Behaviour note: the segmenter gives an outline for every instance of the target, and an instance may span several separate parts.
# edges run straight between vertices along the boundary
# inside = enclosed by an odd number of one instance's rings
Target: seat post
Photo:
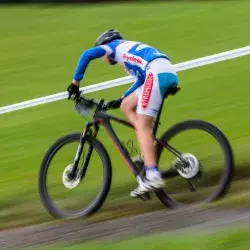
[[[164,103],[165,99],[170,95],[175,95],[180,89],[180,88],[176,86],[178,85],[174,85],[167,89],[167,90],[162,101],[160,108],[157,115],[156,119],[154,123],[153,132],[153,136],[157,136],[156,135],[160,121],[160,119]]]
[[[153,136],[157,136],[156,135],[160,121],[160,119],[164,103],[164,102],[167,97],[167,95],[165,95],[165,96],[162,100],[160,108],[157,114],[157,116],[154,122],[153,133],[152,131]]]

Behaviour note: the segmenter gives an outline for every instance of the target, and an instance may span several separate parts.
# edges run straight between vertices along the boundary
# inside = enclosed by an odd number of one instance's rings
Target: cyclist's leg
[[[152,136],[152,125],[153,121],[156,116],[160,106],[163,98],[160,91],[157,74],[151,71],[147,72],[146,79],[139,97],[138,104],[136,112],[137,114],[137,118],[135,123],[136,131],[137,138],[141,149],[141,151],[144,157],[144,162],[146,173],[146,178],[148,179],[161,178],[160,173],[158,169],[156,158],[156,154],[155,149],[154,140]]]
[[[165,93],[168,88],[174,84],[178,83],[177,77],[174,71],[169,73],[163,71],[160,64],[160,71],[157,64],[152,66],[150,71],[148,70],[145,82],[143,88],[139,97],[137,109],[137,114],[135,122],[136,132],[137,137],[142,153],[144,157],[144,161],[146,172],[146,180],[139,180],[139,187],[132,192],[131,191],[131,196],[135,197],[135,196],[143,194],[145,192],[154,190],[154,189],[162,187],[164,183],[158,170],[156,159],[156,155],[153,137],[152,136],[152,122],[157,113],[159,109]],[[171,69],[171,65],[167,60],[165,69]],[[161,64],[165,64],[164,60],[159,62]]]
[[[121,109],[123,113],[128,120],[131,124],[135,125],[135,121],[137,120],[136,108],[138,103],[138,98],[139,98],[142,87],[140,87],[137,89],[123,100],[121,105]],[[140,165],[144,164],[143,155],[141,154],[138,155],[132,158],[133,162],[141,162],[139,163]]]
[[[160,95],[157,76],[158,75],[151,71],[147,73],[146,79],[139,97],[136,113],[137,113],[136,119],[134,123],[136,130],[136,134],[140,147],[142,153],[144,158],[144,163],[146,172],[146,176],[143,180],[138,176],[139,187],[132,191],[130,195],[134,197],[142,195],[146,192],[152,191],[156,189],[160,188],[164,186],[164,181],[162,180],[160,172],[158,170],[154,141],[152,135],[152,124],[153,120],[157,113],[162,101],[162,96]]]
[[[137,114],[136,113],[136,109],[138,101],[138,97],[136,93],[136,91],[135,91],[132,93],[123,100],[121,105],[121,109],[123,113],[130,123],[134,125],[134,123],[137,118],[136,119]]]
[[[134,125],[136,129],[136,134],[141,150],[142,153],[144,157],[144,164],[147,166],[155,166],[157,165],[156,160],[154,142],[152,135],[152,124],[154,117],[148,115],[142,114],[137,114],[136,116],[135,125]]]

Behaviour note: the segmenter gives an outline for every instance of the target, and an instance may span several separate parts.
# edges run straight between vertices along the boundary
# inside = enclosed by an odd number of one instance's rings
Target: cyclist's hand
[[[74,84],[75,83],[71,83],[68,87],[67,89],[68,93],[68,99],[72,98],[71,97],[72,95],[74,99],[76,99],[80,96],[81,92],[79,90],[79,86]]]
[[[118,99],[110,101],[105,104],[104,105],[104,109],[116,109],[120,107],[123,99],[121,98]]]

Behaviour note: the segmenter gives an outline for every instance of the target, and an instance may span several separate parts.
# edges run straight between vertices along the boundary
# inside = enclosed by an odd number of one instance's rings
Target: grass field
[[[226,230],[216,230],[212,232],[199,232],[195,231],[195,235],[191,232],[186,232],[165,233],[157,235],[153,235],[135,238],[136,239],[121,240],[105,242],[91,243],[87,243],[76,245],[60,245],[46,248],[46,247],[40,248],[48,250],[52,249],[73,250],[84,249],[94,249],[102,250],[111,249],[116,249],[118,248],[122,250],[129,249],[151,249],[158,250],[167,248],[179,250],[184,249],[191,250],[195,249],[204,250],[225,250],[229,249],[238,250],[244,250],[249,249],[250,243],[250,234],[248,228],[236,228],[234,229],[231,228]]]
[[[6,105],[46,95],[64,91],[70,82],[80,53],[85,49],[92,46],[97,35],[104,30],[114,26],[123,32],[127,39],[140,40],[153,45],[166,52],[175,63],[249,45],[250,35],[248,31],[250,19],[249,15],[250,1],[226,1],[196,2],[177,1],[169,3],[131,4],[99,6],[29,6],[1,7],[0,12],[0,33],[0,71],[1,83],[0,106]],[[42,157],[50,145],[59,137],[67,133],[81,130],[85,121],[71,110],[73,103],[64,100],[58,102],[7,114],[0,116],[1,179],[0,184],[0,228],[30,224],[52,220],[40,203],[37,190],[37,177]],[[237,166],[237,179],[245,178],[245,181],[236,181],[231,190],[231,194],[220,203],[229,205],[232,201],[242,205],[250,205],[250,196],[248,180],[246,178],[250,176],[249,164],[250,137],[249,88],[249,69],[250,57],[244,57],[178,73],[183,91],[166,104],[162,118],[161,132],[176,122],[192,118],[203,119],[213,123],[220,127],[228,137],[234,149]],[[110,153],[114,170],[111,192],[101,212],[93,218],[101,219],[157,209],[162,206],[157,200],[142,206],[140,201],[131,201],[128,196],[130,189],[136,184],[132,176],[121,159],[117,156],[105,134],[102,130],[100,137]],[[108,67],[97,60],[89,66],[83,86],[123,76],[125,71],[118,67]],[[123,93],[128,86],[98,92],[90,95],[97,98],[113,99]],[[123,140],[130,137],[129,132],[116,127]],[[205,148],[204,154],[212,148]]]

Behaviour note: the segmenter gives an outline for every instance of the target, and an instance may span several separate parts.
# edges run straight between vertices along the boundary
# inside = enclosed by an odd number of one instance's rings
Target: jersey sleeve
[[[97,46],[99,47],[92,48],[85,51],[84,51],[80,57],[79,61],[74,74],[73,79],[79,81],[83,79],[85,72],[90,61],[94,59],[99,58],[107,54],[107,51],[101,46]]]
[[[113,58],[115,58],[116,54],[116,50],[117,46],[124,42],[124,40],[122,40],[118,39],[113,41],[109,43],[108,43],[105,45],[101,45],[101,46],[106,52],[106,54]]]
[[[138,78],[136,82],[134,82],[134,84],[124,93],[123,97],[124,95],[124,98],[128,96],[132,93],[138,88],[142,85],[143,85],[143,81],[142,81],[139,79]]]

